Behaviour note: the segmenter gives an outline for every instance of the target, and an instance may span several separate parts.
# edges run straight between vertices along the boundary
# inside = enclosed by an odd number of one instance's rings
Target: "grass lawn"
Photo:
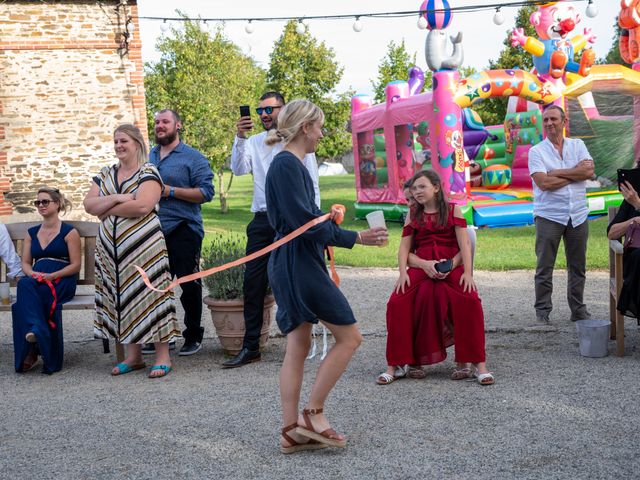
[[[475,268],[482,270],[494,270],[531,269],[535,268],[535,253],[534,249],[535,231],[533,225],[527,227],[483,229],[478,230]],[[217,196],[214,201],[202,207],[206,233],[205,244],[216,234],[235,233],[245,237],[245,229],[252,217],[250,210],[253,189],[251,175],[234,178],[228,201],[230,211],[226,214],[221,214]],[[401,224],[389,221],[390,240],[388,246],[383,248],[357,245],[351,250],[345,249],[336,249],[336,260],[339,265],[367,267],[397,267],[396,257],[401,235]],[[320,186],[323,211],[327,211],[332,204],[339,203],[347,206],[347,215],[342,226],[347,229],[360,230],[368,228],[365,220],[354,220],[355,184],[353,175],[320,177]],[[590,235],[587,254],[587,265],[589,269],[608,269],[608,242],[606,238],[607,218],[601,218],[590,222]],[[558,257],[557,267],[565,268],[564,251],[561,245]]]

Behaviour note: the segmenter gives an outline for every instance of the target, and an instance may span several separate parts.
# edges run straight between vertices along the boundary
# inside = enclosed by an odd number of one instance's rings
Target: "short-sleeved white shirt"
[[[573,226],[577,226],[586,221],[588,214],[588,208],[586,196],[586,181],[573,182],[568,185],[555,190],[541,191],[534,180],[533,184],[534,198],[534,217],[538,216],[567,226],[570,218]],[[549,173],[557,169],[567,169],[575,167],[581,160],[593,160],[582,140],[564,137],[562,157],[548,138],[529,149],[528,162],[530,176],[540,172]]]

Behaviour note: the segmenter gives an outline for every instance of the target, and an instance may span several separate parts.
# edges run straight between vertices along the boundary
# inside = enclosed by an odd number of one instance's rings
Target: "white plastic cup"
[[[4,305],[8,305],[11,303],[10,292],[10,288],[9,283],[4,282],[6,283],[0,283],[0,302]]]
[[[384,216],[384,212],[380,210],[370,212],[370,213],[366,215],[366,219],[368,223],[369,229],[378,228],[382,228],[387,229]],[[380,246],[383,247],[388,245],[388,239],[383,242]]]

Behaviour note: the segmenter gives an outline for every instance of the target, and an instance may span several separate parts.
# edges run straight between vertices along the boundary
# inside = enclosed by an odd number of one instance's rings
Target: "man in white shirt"
[[[260,99],[259,106],[256,110],[266,131],[247,138],[247,133],[254,127],[250,116],[241,117],[237,123],[237,132],[232,149],[231,168],[235,175],[253,174],[254,189],[251,210],[255,215],[247,227],[247,239],[246,254],[248,255],[273,243],[275,233],[269,223],[266,212],[265,183],[267,173],[274,156],[282,150],[282,142],[269,147],[265,143],[267,132],[277,126],[277,115],[286,102],[279,92],[266,92]],[[235,368],[260,360],[259,339],[263,321],[263,306],[268,284],[267,266],[269,258],[268,254],[246,264],[243,289],[244,297],[244,316],[246,330],[241,351],[232,359],[222,364],[226,368]],[[316,204],[320,207],[320,197],[318,183],[318,172],[315,154],[308,154],[304,159],[304,163],[310,174],[314,184]]]
[[[0,224],[0,255],[7,268],[7,277],[11,278],[15,278],[19,276],[23,276],[21,261],[20,257],[17,254],[5,224]]]
[[[572,321],[591,318],[583,301],[583,297],[586,274],[586,252],[588,236],[588,207],[586,197],[586,181],[594,175],[594,162],[582,140],[565,137],[564,132],[566,124],[565,112],[558,106],[552,105],[543,112],[543,125],[547,138],[529,150],[529,170],[533,181],[534,199],[534,218],[536,229],[536,245],[537,267],[535,275],[535,306],[537,321],[544,324],[549,323],[549,315],[552,309],[552,276],[560,240],[564,240],[568,275],[567,296]]]

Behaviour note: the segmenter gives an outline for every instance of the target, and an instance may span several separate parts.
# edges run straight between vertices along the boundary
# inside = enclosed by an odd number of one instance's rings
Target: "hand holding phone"
[[[448,259],[441,262],[435,263],[434,267],[437,272],[442,274],[447,273],[451,271],[453,267],[453,263],[452,259]]]
[[[242,105],[239,107],[240,113],[240,118],[236,124],[237,130],[237,136],[241,138],[246,138],[246,133],[253,128],[253,123],[250,117],[250,107],[247,105]]]
[[[250,117],[250,107],[247,105],[242,105],[239,107],[240,111],[240,117]]]

